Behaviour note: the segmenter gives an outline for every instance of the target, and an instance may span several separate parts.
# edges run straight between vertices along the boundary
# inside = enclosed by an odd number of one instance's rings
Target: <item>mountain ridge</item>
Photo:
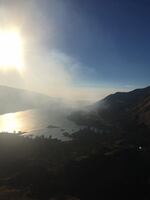
[[[134,125],[136,127],[141,125],[141,124],[149,128],[150,128],[150,119],[149,121],[150,113],[150,86],[147,87],[133,90],[134,91],[126,92],[118,92],[114,94],[112,94],[97,102],[91,105],[86,109],[88,110],[81,110],[77,112],[72,114],[70,117],[70,119],[81,125],[84,125],[95,126],[98,128],[103,127],[103,125],[108,125],[108,124],[113,127],[117,127],[125,129]],[[147,112],[145,113],[142,108],[143,106],[145,109],[145,105],[147,109]],[[146,106],[144,102],[147,102],[145,103],[149,106]]]
[[[43,106],[46,104],[54,103],[54,99],[46,95],[35,92],[30,91],[23,89],[15,88],[7,86],[0,85],[0,114],[3,114],[13,112],[21,111],[30,109],[38,107]]]

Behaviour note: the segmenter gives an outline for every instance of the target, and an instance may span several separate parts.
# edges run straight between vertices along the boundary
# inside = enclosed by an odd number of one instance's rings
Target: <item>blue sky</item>
[[[129,1],[115,0],[98,0],[100,1],[84,0],[80,1],[64,1],[66,6],[63,13],[57,15],[59,35],[61,42],[58,46],[62,51],[76,58],[82,62],[85,67],[82,74],[82,80],[88,83],[93,82],[90,84],[97,84],[102,83],[108,85],[108,84],[121,85],[145,85],[150,83],[150,56],[149,58],[150,50],[150,2],[146,1],[128,0]],[[89,67],[93,70],[88,70]],[[87,71],[85,70],[87,65]]]
[[[86,88],[86,90],[93,88],[100,88],[109,91],[109,88],[124,90],[129,90],[138,87],[143,87],[150,84],[150,23],[150,0],[144,0],[70,0],[34,0],[20,1],[16,0],[12,1],[6,0],[0,1],[0,8],[3,9],[3,15],[0,16],[3,23],[14,23],[19,26],[26,41],[27,45],[26,59],[28,68],[32,63],[32,69],[28,70],[35,75],[38,72],[34,65],[38,66],[39,74],[46,74],[47,79],[43,76],[42,80],[47,80],[44,85],[42,81],[38,88],[47,87],[46,84],[57,85],[55,79],[58,79],[58,85],[64,83],[64,87],[71,86],[81,89]],[[31,88],[36,89],[36,77],[31,77],[35,82]],[[37,65],[38,63],[43,63],[43,68]],[[45,57],[48,57],[53,60],[46,61]],[[48,82],[50,76],[54,82]],[[56,63],[53,65],[48,66],[48,63]],[[36,57],[42,57],[39,62]],[[2,83],[11,85],[5,81]],[[57,78],[57,71],[60,77]],[[19,83],[21,81],[19,76]],[[43,92],[49,92],[43,90]],[[53,66],[55,66],[55,71]]]
[[[56,47],[62,51],[78,59],[88,68],[92,68],[93,76],[87,72],[83,77],[87,82],[94,78],[95,82],[98,83],[102,81],[107,81],[111,83],[118,83],[145,84],[149,84],[150,64],[149,56],[150,50],[150,2],[148,1],[129,0],[125,1],[119,0],[81,0],[83,1],[75,0],[62,0],[60,5],[58,2],[54,7],[54,11],[50,12],[51,8],[51,4],[49,0],[45,5],[47,14],[47,18],[53,18],[57,31],[58,31],[57,36],[59,41],[56,41]]]

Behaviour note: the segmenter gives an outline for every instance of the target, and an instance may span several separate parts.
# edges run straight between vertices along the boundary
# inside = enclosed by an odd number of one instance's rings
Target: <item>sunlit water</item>
[[[68,114],[70,114],[70,111],[64,112],[64,110],[43,109],[37,109],[33,110],[29,110],[21,112],[11,113],[0,115],[0,132],[11,132],[18,133],[19,131],[23,132],[27,132],[23,135],[38,136],[43,135],[48,136],[52,136],[53,138],[57,138],[63,140],[67,138],[63,136],[64,131],[65,132],[70,133],[70,134],[80,129],[81,128],[71,121],[67,119]],[[48,126],[53,126],[55,127],[48,128]]]

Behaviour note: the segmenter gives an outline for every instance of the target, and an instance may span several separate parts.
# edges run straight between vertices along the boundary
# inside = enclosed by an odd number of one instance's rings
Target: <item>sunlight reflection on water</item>
[[[36,123],[35,124],[36,114],[34,111],[30,110],[27,111],[23,111],[21,112],[11,113],[5,114],[0,116],[0,132],[18,132],[20,131],[25,132],[30,131],[34,129],[34,126],[37,126],[38,122]]]
[[[21,118],[18,118],[16,114],[12,113],[8,114],[5,114],[1,116],[0,117],[0,132],[17,132],[21,130],[22,130],[23,126],[22,128],[22,123],[20,119]]]
[[[51,110],[48,111],[35,109],[36,110],[29,110],[20,112],[4,114],[5,115],[0,115],[0,132],[7,132],[11,133],[26,132],[25,135],[32,135],[37,136],[41,135],[50,136],[61,139],[64,138],[63,133],[64,132],[72,133],[80,128],[75,124],[67,119],[67,115],[62,112],[54,112]],[[57,126],[57,128],[49,128],[47,127],[51,125]]]

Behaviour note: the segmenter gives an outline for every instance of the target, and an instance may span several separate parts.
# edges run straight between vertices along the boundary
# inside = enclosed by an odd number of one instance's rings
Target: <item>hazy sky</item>
[[[54,96],[71,97],[81,99],[98,99],[113,91],[120,90],[129,90],[138,87],[143,87],[150,84],[150,16],[150,0],[56,0],[0,0],[0,29],[15,26],[20,30],[24,43],[24,50],[25,70],[21,75],[16,71],[0,71],[0,84],[29,89],[45,93]]]

